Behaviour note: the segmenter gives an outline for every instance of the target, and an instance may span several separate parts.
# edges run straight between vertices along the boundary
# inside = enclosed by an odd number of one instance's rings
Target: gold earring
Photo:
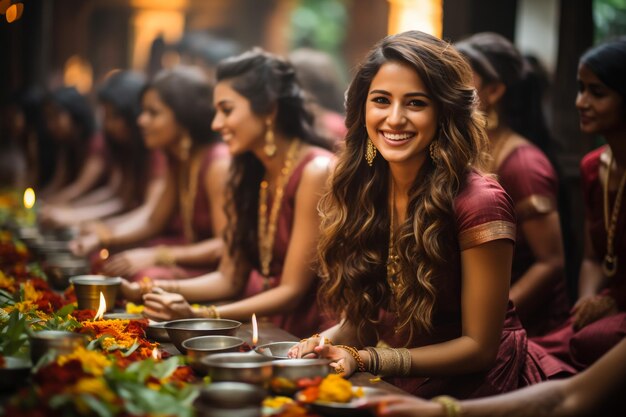
[[[192,141],[190,137],[186,135],[180,140],[179,145],[179,156],[181,160],[186,160],[189,158],[191,146],[192,146]]]
[[[271,158],[275,155],[277,150],[275,142],[274,132],[272,128],[272,122],[268,119],[266,123],[267,128],[266,129],[265,138],[264,151],[267,156]]]
[[[373,143],[369,137],[368,137],[367,141],[365,157],[366,161],[370,167],[373,165],[373,162],[377,154],[377,151]]]
[[[490,108],[486,116],[486,129],[489,130],[494,130],[498,128],[499,124],[499,118],[498,114],[494,108]]]
[[[433,140],[429,146],[429,153],[432,161],[434,165],[438,165],[439,159],[439,154],[438,156],[439,148],[439,144],[438,140]]]

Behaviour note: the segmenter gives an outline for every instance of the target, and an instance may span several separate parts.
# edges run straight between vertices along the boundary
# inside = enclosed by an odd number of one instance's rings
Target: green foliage
[[[300,47],[310,47],[331,53],[335,53],[340,49],[345,37],[347,20],[348,16],[346,8],[347,0],[302,0],[294,11],[291,17],[292,35],[293,33],[292,46],[293,49]]]
[[[626,0],[594,0],[593,5],[593,10],[595,29],[595,41],[599,43],[610,38],[626,34]]]

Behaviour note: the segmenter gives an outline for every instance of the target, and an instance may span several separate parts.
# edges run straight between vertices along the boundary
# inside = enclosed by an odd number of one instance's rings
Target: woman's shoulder
[[[291,181],[300,184],[304,183],[307,189],[309,185],[316,187],[323,186],[332,168],[334,159],[334,154],[330,151],[320,147],[314,146],[307,146],[301,159],[299,165],[294,171]]]
[[[580,164],[580,168],[583,179],[597,178],[599,174],[599,169],[602,164],[608,165],[611,156],[610,149],[607,144],[595,149],[583,156]]]
[[[513,202],[506,192],[493,176],[473,170],[468,173],[463,190],[455,197],[454,208],[461,249],[465,249],[494,239],[509,239],[514,241],[516,218]]]

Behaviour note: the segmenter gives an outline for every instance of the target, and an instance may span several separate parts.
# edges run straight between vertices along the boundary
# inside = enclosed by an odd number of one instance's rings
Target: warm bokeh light
[[[73,86],[82,94],[87,94],[91,90],[93,83],[93,71],[89,62],[77,55],[75,55],[66,60],[64,71],[64,84],[67,86]]]
[[[33,188],[29,187],[24,191],[23,200],[24,207],[27,209],[31,209],[34,205],[36,201],[36,197]]]
[[[151,356],[154,360],[157,360],[161,359],[161,354],[158,348],[155,347],[152,351]]]
[[[106,310],[107,306],[106,305],[106,301],[102,292],[100,292],[100,298],[99,307],[95,316],[94,317],[94,321],[102,319]]]
[[[442,37],[443,25],[443,0],[388,0],[390,6],[388,24],[388,34],[394,34],[410,30],[419,30],[440,38]]]
[[[161,36],[166,43],[173,43],[178,41],[182,37],[185,27],[185,9],[181,6],[178,10],[171,5],[163,9],[159,9],[160,1],[148,8],[136,10],[133,19],[132,27],[134,35],[132,51],[132,68],[139,70],[143,70],[148,62],[152,44],[157,37]]]
[[[256,346],[256,345],[258,341],[258,329],[256,315],[253,313],[251,321],[252,323],[253,332],[251,333],[253,334],[252,339],[253,347]]]
[[[7,10],[11,5],[11,0],[0,0],[0,14],[5,14]]]
[[[99,251],[99,256],[101,260],[107,260],[110,254],[108,250],[109,249],[104,248]]]
[[[23,13],[24,5],[21,3],[17,3],[10,6],[6,9],[6,19],[8,23],[11,23],[20,19]]]

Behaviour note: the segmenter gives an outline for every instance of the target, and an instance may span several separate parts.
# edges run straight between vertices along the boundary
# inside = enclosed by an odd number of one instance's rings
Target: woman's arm
[[[536,260],[517,281],[511,286],[510,296],[522,321],[528,316],[533,314],[540,306],[550,302],[551,290],[563,278],[564,268],[564,255],[559,216],[557,210],[543,215],[534,217],[523,222],[521,226],[522,232]]]
[[[105,162],[103,157],[99,155],[92,155],[87,158],[82,167],[76,180],[48,198],[46,202],[56,204],[69,202],[92,189],[97,182],[98,182],[105,172]]]

